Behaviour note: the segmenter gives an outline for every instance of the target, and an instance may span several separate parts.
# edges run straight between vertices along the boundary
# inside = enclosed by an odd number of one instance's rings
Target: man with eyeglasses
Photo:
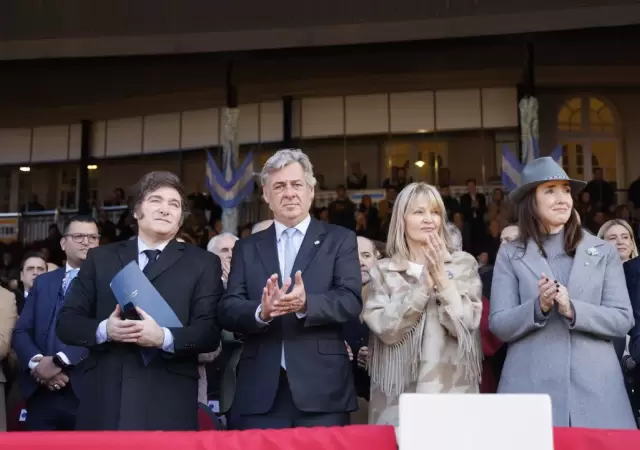
[[[17,354],[20,371],[19,385],[27,406],[26,429],[32,431],[57,430],[71,430],[75,428],[80,370],[79,364],[88,354],[85,348],[65,345],[56,336],[56,325],[58,314],[65,302],[67,293],[90,249],[98,246],[100,238],[96,222],[90,217],[76,216],[66,220],[60,245],[66,256],[66,267],[41,275],[36,278],[13,333],[13,346]]]

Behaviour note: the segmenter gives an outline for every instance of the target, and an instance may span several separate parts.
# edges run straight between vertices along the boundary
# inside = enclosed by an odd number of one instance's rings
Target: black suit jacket
[[[635,325],[629,333],[630,337],[629,351],[635,362],[640,362],[640,258],[637,257],[623,264],[625,276],[635,320]],[[618,340],[616,347],[617,354],[622,355],[620,350],[624,351],[625,343]]]
[[[88,430],[197,430],[197,414],[198,354],[215,350],[219,344],[220,332],[215,321],[216,306],[223,292],[220,261],[216,256],[192,245],[170,241],[148,274],[149,279],[180,319],[184,327],[170,329],[174,338],[175,353],[160,352],[147,367],[143,364],[138,345],[108,342],[98,345],[96,341],[96,331],[100,322],[108,318],[115,308],[117,303],[108,283],[129,262],[138,260],[137,239],[96,248],[91,250],[68,294],[66,302],[59,315],[57,329],[58,337],[65,343],[89,348],[90,353],[83,365],[85,386],[81,396],[76,428]]]
[[[486,197],[480,193],[476,193],[476,198],[478,207],[475,211],[472,207],[472,202],[471,195],[467,193],[468,194],[463,194],[460,198],[460,209],[464,216],[464,220],[467,222],[484,222],[484,216],[487,211],[487,206]]]
[[[338,413],[353,411],[357,407],[351,367],[341,332],[342,324],[358,320],[362,308],[361,279],[355,234],[349,230],[312,219],[291,272],[301,271],[306,293],[307,313],[302,320],[291,314],[274,319],[267,327],[257,324],[255,316],[268,277],[279,272],[275,226],[237,242],[234,248],[232,262],[225,295],[219,305],[218,314],[222,327],[227,330],[244,334],[244,347],[238,367],[236,390],[232,410],[234,414],[262,414],[269,411],[275,398],[280,374],[282,344],[284,344],[288,382],[297,408],[303,412]]]

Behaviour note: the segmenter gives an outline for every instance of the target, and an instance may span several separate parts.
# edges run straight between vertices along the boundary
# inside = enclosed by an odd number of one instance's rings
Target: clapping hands
[[[260,315],[261,320],[268,321],[276,317],[291,313],[299,312],[306,313],[306,294],[301,273],[299,270],[295,275],[295,283],[289,294],[287,292],[291,286],[291,279],[287,279],[280,288],[277,274],[272,275],[268,280],[263,290]]]
[[[569,320],[573,320],[574,316],[567,288],[556,280],[550,280],[546,274],[542,273],[538,285],[538,292],[541,310],[546,314],[552,309],[554,302],[558,305],[558,312]]]

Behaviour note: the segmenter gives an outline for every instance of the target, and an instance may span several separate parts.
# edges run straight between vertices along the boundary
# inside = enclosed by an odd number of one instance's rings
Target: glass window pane
[[[613,125],[614,124],[614,120],[613,115],[610,108],[605,107],[601,110],[600,111],[599,115],[602,123],[609,125]]]
[[[580,111],[576,111],[571,118],[570,125],[570,131],[579,131],[582,129],[581,118],[581,113]]]
[[[574,111],[578,111],[581,109],[582,105],[582,99],[578,97],[572,99],[567,102],[567,106],[573,110]]]
[[[601,132],[602,130],[602,125],[600,117],[597,111],[593,109],[591,109],[589,113],[590,127],[592,131],[596,131]]]
[[[596,98],[590,98],[589,101],[590,105],[590,109],[597,111],[598,111],[605,107],[605,105],[603,102]]]

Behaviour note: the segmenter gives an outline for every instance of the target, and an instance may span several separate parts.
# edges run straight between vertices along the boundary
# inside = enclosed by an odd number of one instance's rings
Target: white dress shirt
[[[138,262],[140,270],[144,270],[149,261],[148,257],[144,252],[147,250],[157,250],[164,251],[169,242],[170,241],[164,242],[153,248],[149,247],[140,237],[137,238],[138,252]],[[164,333],[164,338],[162,350],[169,353],[174,353],[174,339],[172,334],[168,328],[164,327],[162,329]],[[97,344],[102,344],[108,340],[107,331],[107,318],[100,323],[96,332],[96,338]]]
[[[31,359],[28,364],[29,369],[33,370],[40,362],[35,360],[37,358],[41,358],[44,356],[41,354],[35,354]],[[65,267],[65,274],[63,280],[62,286],[64,286],[68,275],[70,271],[74,269],[67,263]],[[71,364],[69,359],[64,352],[58,352],[57,355],[62,359],[65,364]],[[25,301],[29,293],[25,291]]]
[[[276,220],[274,222],[276,235],[278,256],[280,272],[283,283],[289,278],[290,274],[285,274],[285,241],[283,238],[283,233],[289,228]],[[294,228],[298,231],[292,235],[291,239],[296,251],[296,256],[299,251],[311,221],[310,214],[305,219],[292,228]],[[260,325],[267,326],[271,320],[267,322],[263,321],[260,317],[261,305],[259,305],[256,311],[255,316],[256,320]],[[285,365],[284,346],[283,342],[281,362],[282,367],[286,369]],[[307,313],[296,312],[296,316],[300,319],[304,319]],[[296,281],[292,280],[292,286]],[[291,274],[294,278],[296,274]]]

